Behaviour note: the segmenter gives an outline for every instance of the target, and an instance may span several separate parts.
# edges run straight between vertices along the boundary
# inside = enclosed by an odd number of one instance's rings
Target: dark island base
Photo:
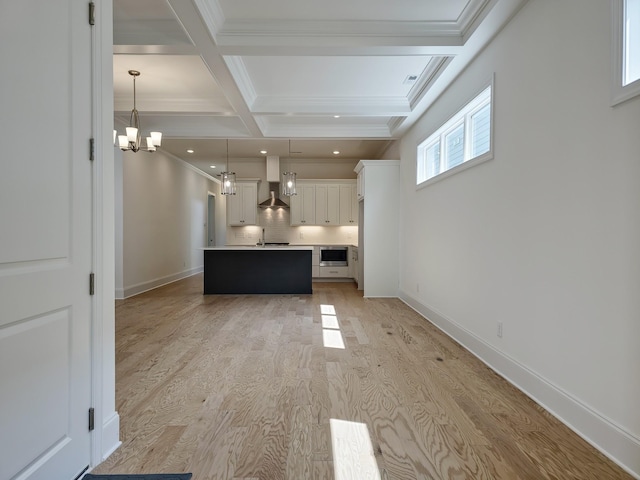
[[[312,250],[265,250],[257,248],[242,250],[204,250],[204,294],[312,294]]]

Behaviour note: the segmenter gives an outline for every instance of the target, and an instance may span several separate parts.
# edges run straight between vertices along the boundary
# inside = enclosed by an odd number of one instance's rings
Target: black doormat
[[[192,476],[191,472],[181,474],[108,474],[100,475],[86,474],[83,478],[83,480],[190,480]]]

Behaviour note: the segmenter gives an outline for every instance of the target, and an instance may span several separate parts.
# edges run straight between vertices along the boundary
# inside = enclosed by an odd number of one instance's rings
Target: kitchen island
[[[309,246],[254,246],[229,246],[225,247],[212,247],[204,248],[204,294],[312,294],[312,255],[313,247]]]

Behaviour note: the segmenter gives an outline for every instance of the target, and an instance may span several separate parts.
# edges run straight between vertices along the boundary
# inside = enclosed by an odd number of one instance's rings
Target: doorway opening
[[[209,192],[208,197],[207,232],[207,246],[212,247],[216,245],[215,236],[215,195]]]

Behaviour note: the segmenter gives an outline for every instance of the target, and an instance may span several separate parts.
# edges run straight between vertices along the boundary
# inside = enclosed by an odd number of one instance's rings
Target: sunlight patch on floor
[[[322,304],[320,307],[322,319],[323,335],[323,343],[326,348],[346,349],[345,344],[343,339],[334,305],[326,305]]]
[[[329,305],[321,304],[320,306],[321,314],[326,315],[336,315],[335,308],[333,305]]]
[[[336,316],[330,315],[322,315],[322,325],[323,329],[334,329],[339,330],[340,328],[338,321]]]
[[[380,474],[375,457],[368,429],[366,424],[331,418],[330,423],[335,480],[380,480]]]

